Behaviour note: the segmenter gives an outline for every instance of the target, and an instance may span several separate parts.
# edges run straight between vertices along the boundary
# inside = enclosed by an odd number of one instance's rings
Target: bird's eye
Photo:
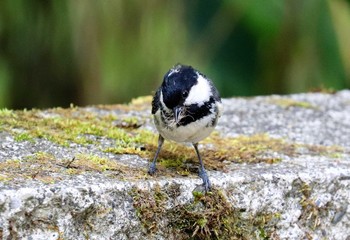
[[[182,97],[185,98],[187,97],[189,93],[187,92],[189,91],[185,90],[182,92]]]

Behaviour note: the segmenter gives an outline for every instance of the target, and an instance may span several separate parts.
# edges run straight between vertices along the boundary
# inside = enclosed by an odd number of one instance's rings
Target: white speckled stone
[[[272,96],[249,98],[223,99],[224,113],[216,129],[224,136],[249,135],[263,133],[295,143],[326,146],[338,145],[345,150],[336,156],[319,155],[303,150],[296,156],[280,156],[272,152],[272,156],[282,157],[282,162],[275,164],[232,164],[227,172],[209,171],[208,173],[213,185],[222,191],[234,208],[242,210],[248,217],[261,213],[276,213],[280,216],[274,226],[273,236],[277,239],[327,239],[346,240],[350,239],[350,165],[350,91],[345,90],[335,94],[309,93],[284,96]],[[0,181],[0,235],[4,239],[124,239],[177,239],[167,229],[160,229],[158,233],[153,235],[146,234],[137,216],[130,193],[133,187],[149,190],[158,184],[162,187],[175,184],[180,186],[180,195],[168,201],[167,208],[189,203],[193,200],[192,190],[202,181],[192,176],[168,178],[164,176],[153,177],[149,180],[121,181],[96,173],[86,173],[72,177],[61,176],[62,180],[52,184],[45,184],[29,179],[25,182],[17,183],[4,183]],[[45,151],[59,158],[69,159],[77,153],[91,153],[114,159],[132,167],[146,168],[148,160],[132,155],[119,156],[108,153],[101,152],[99,146],[81,146],[74,144],[67,148],[62,147],[45,140],[38,139],[33,142],[16,142],[7,132],[0,132],[0,161],[23,158],[37,151]],[[305,197],[302,193],[302,183],[310,187],[308,204],[318,211],[317,227],[312,228],[308,219],[301,204]],[[309,103],[309,107],[286,106],[278,105],[276,99],[290,99]],[[143,128],[154,130],[148,111],[131,114],[146,119]],[[100,114],[108,114],[108,110],[97,110],[90,106],[87,111],[100,111]],[[114,143],[101,139],[101,145],[108,146]]]

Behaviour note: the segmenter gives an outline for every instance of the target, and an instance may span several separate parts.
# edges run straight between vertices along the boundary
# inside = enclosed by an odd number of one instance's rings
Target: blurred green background
[[[0,107],[15,108],[40,108],[58,106],[80,105],[127,102],[134,97],[152,94],[162,81],[163,76],[171,66],[177,63],[191,65],[204,73],[214,81],[223,97],[289,93],[329,89],[339,90],[350,87],[350,0],[228,0],[224,1],[176,0],[150,0],[146,1],[126,0],[0,0]]]

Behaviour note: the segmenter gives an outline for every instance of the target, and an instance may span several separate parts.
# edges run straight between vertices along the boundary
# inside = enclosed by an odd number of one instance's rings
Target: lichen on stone
[[[133,203],[138,217],[142,224],[146,233],[150,236],[155,235],[166,230],[177,236],[177,239],[269,239],[274,232],[276,222],[279,218],[279,213],[261,212],[251,215],[247,213],[242,209],[237,209],[228,200],[224,191],[214,188],[210,193],[206,194],[194,191],[192,200],[184,204],[176,204],[176,197],[167,194],[169,188],[173,187],[172,185],[163,187],[157,185],[150,191],[145,191],[134,187],[130,193],[133,199]],[[171,204],[171,208],[166,207]]]

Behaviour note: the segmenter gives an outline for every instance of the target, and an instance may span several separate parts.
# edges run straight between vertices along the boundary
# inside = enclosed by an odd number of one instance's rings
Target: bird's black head
[[[165,74],[161,88],[163,96],[163,102],[169,109],[173,109],[177,106],[182,105],[187,97],[191,88],[196,84],[197,84],[197,80],[198,76],[196,71],[190,66],[180,65],[178,64],[171,69]]]

